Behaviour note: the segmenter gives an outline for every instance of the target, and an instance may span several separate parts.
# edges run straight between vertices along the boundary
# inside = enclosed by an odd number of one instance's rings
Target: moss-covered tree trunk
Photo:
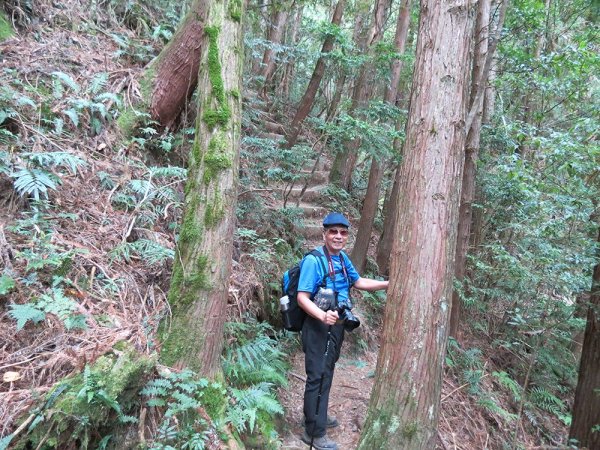
[[[228,293],[228,283],[231,267],[238,176],[241,123],[241,84],[243,51],[240,22],[242,3],[238,0],[211,1],[201,44],[207,51],[202,54],[199,72],[199,88],[196,138],[190,160],[185,199],[184,216],[180,232],[169,296],[172,317],[161,324],[161,361],[169,365],[191,368],[204,376],[213,378],[220,373],[220,359],[223,343],[223,333]]]
[[[400,190],[391,261],[390,280],[381,345],[367,418],[359,445],[359,449],[431,449],[435,448],[447,330],[452,289],[453,267],[464,151],[469,49],[472,25],[468,0],[439,1],[435,0],[422,0],[415,64],[403,160],[400,169]]]

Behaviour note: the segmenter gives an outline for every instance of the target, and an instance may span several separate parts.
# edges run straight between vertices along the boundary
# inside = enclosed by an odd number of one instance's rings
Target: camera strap
[[[325,244],[323,247],[323,251],[328,261],[329,275],[331,279],[333,284],[333,288],[334,292],[338,292],[336,288],[335,281],[335,268],[330,254]],[[344,259],[342,252],[340,252],[339,256],[342,268],[343,273],[349,288],[351,287],[348,276]]]

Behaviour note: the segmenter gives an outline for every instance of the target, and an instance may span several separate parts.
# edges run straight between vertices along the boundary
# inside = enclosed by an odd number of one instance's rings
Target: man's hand
[[[323,322],[328,325],[335,325],[335,324],[339,318],[338,312],[334,310],[330,310],[323,313],[325,313],[325,314],[321,320]]]

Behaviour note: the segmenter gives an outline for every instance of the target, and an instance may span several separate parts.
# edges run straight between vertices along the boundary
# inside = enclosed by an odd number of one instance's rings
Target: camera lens
[[[357,317],[353,315],[350,309],[342,307],[338,310],[339,318],[343,321],[344,329],[348,331],[352,331],[360,326],[360,321]]]

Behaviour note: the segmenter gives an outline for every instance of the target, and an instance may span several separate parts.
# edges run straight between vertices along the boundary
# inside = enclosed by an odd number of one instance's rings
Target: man
[[[371,291],[387,289],[389,281],[381,281],[360,277],[348,257],[341,252],[348,240],[349,221],[341,213],[331,212],[323,219],[323,246],[316,249],[322,254],[321,261],[318,256],[308,255],[302,263],[299,280],[297,300],[299,305],[307,314],[302,330],[302,343],[305,356],[305,368],[307,376],[304,398],[305,429],[302,437],[303,441],[318,450],[337,450],[337,444],[326,436],[326,428],[338,426],[337,419],[327,416],[328,402],[335,364],[339,357],[345,329],[344,321],[340,321],[339,311],[346,309],[341,315],[347,317],[346,311],[351,308],[349,293],[350,287]],[[321,300],[333,291],[336,301],[328,305]],[[326,279],[326,289],[332,289],[322,295],[318,292],[320,287],[324,284]],[[352,328],[346,323],[346,328]]]

